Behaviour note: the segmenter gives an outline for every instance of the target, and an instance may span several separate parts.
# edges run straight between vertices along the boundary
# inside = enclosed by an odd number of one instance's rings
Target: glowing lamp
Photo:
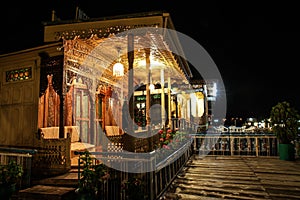
[[[114,64],[113,69],[113,75],[119,77],[124,75],[124,67],[122,63],[118,62]]]

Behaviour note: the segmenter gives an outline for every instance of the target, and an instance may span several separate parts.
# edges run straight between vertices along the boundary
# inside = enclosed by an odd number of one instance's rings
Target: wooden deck
[[[285,161],[281,160],[277,157],[251,157],[229,156],[209,156],[203,157],[195,156],[188,164],[182,173],[178,175],[177,179],[173,183],[169,191],[165,194],[164,198],[169,200],[174,199],[194,200],[205,199],[277,199],[300,199],[300,160],[292,161]]]
[[[206,200],[225,199],[245,199],[249,200],[270,199],[274,200],[281,199],[300,199],[300,160],[290,161],[285,161],[281,160],[277,157],[257,157],[235,156],[210,156],[200,157],[197,155],[193,155],[192,158],[173,182],[170,188],[161,199],[172,200],[198,200],[202,199]],[[77,179],[77,172],[74,168],[70,173],[63,175],[39,181],[35,183],[41,189],[37,190],[33,187],[27,190],[21,191],[19,195],[15,196],[13,200],[31,200],[40,198],[36,193],[42,195],[47,194],[48,200],[55,197],[59,199],[69,200],[69,194],[76,189]],[[55,194],[53,194],[53,187],[57,188]],[[48,187],[51,191],[47,192]],[[68,193],[68,198],[65,194]],[[68,188],[72,188],[70,191]]]

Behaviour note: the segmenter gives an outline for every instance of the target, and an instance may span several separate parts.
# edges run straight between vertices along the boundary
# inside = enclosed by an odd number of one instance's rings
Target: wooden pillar
[[[120,113],[119,118],[119,124],[120,128],[124,130],[123,124],[123,120],[124,114],[122,111],[124,104],[124,98],[123,83],[123,79],[121,82],[121,91],[120,98],[120,102],[119,115]]]
[[[193,124],[192,117],[192,110],[191,112],[192,106],[192,99],[193,98],[189,97],[189,127],[188,127],[190,131],[193,126],[193,125],[192,122]]]
[[[64,138],[64,106],[64,101],[66,93],[66,87],[64,79],[65,79],[65,73],[64,66],[62,63],[61,69],[62,70],[60,70],[62,74],[59,78],[60,78],[61,88],[61,92],[59,91],[60,104],[59,113],[60,118],[59,119],[59,138]]]
[[[102,125],[101,127],[104,132],[106,124],[106,122],[105,124],[106,118],[106,113],[107,115],[106,108],[106,104],[107,100],[106,93],[104,93],[103,97],[101,98],[102,104],[101,104],[102,106],[102,110],[101,108],[102,112]]]
[[[162,119],[161,124],[164,125],[165,123],[165,119],[166,121],[165,114],[165,100],[164,85],[164,69],[161,69],[161,121]]]
[[[169,76],[168,79],[168,126],[171,127],[171,81]]]
[[[60,95],[60,113],[59,128],[59,138],[64,138],[64,110],[63,112],[64,108],[63,110],[64,104],[64,94]]]
[[[128,127],[127,128],[127,132],[124,136],[124,142],[123,146],[124,150],[131,152],[135,152],[135,137],[131,136],[134,132],[134,88],[133,81],[134,73],[133,69],[134,53],[134,35],[130,32],[127,37],[128,47],[127,45],[128,67],[128,103],[128,110],[129,114],[127,122]]]
[[[150,48],[146,47],[148,48],[145,48],[146,60],[146,72],[148,76],[147,77],[146,92],[146,128],[148,136],[147,139],[148,147],[149,148],[145,150],[149,152],[153,150],[153,138],[151,135],[151,119],[150,115],[151,97],[151,93],[150,89],[151,79],[150,62]]]
[[[96,93],[96,84],[95,86],[96,80],[94,79],[92,79],[92,88],[88,90],[90,94],[91,98],[91,102],[89,111],[90,115],[90,120],[89,139],[89,143],[94,144],[96,144],[96,112],[96,108],[95,104],[96,100],[95,91]]]
[[[150,110],[150,100],[151,96],[150,91],[151,78],[150,65],[150,48],[145,48],[146,60],[146,70],[147,76],[146,93],[146,127],[149,132],[149,130],[151,125]]]
[[[132,134],[134,130],[134,123],[133,125],[134,119],[134,86],[133,82],[134,72],[133,68],[134,54],[134,38],[133,34],[128,34],[128,48],[127,52],[128,56],[128,62],[129,70],[128,68],[129,73],[128,82],[128,89],[129,107],[129,111],[131,119],[129,121],[128,127],[128,131]]]

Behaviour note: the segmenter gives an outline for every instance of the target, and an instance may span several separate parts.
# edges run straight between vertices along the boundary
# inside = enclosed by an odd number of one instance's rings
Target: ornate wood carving
[[[53,77],[52,83],[53,85],[54,90],[60,95],[62,94],[63,72],[63,56],[59,55],[60,56],[50,57],[42,57],[41,67],[40,76],[40,98],[44,93],[45,95],[45,90],[46,90],[48,86],[48,82],[47,75],[52,75]]]
[[[67,133],[67,138],[49,139],[44,139],[42,131],[41,132],[40,128],[35,139],[35,146],[38,151],[33,157],[32,164],[32,172],[33,176],[48,175],[46,176],[53,175],[57,175],[65,173],[70,170],[71,166],[70,153],[71,139],[71,135]]]
[[[76,37],[80,36],[80,38],[89,38],[93,36],[93,35],[97,35],[97,37],[102,38],[106,38],[110,36],[111,35],[119,34],[123,32],[127,31],[131,29],[135,29],[143,27],[157,27],[161,25],[158,23],[155,23],[151,24],[143,24],[127,25],[121,26],[123,25],[107,27],[95,28],[80,30],[72,30],[58,31],[54,32],[54,33],[56,40],[63,38],[70,40],[68,39],[73,39]]]

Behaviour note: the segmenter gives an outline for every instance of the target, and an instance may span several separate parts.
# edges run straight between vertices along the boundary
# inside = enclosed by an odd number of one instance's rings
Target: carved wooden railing
[[[129,140],[133,142],[129,144],[132,144],[134,147],[134,151],[137,152],[150,152],[157,148],[158,144],[159,146],[159,141],[160,137],[158,133],[158,130],[160,129],[153,129],[150,134],[147,130],[137,131],[132,135],[128,134],[125,132],[121,139],[123,144],[125,145],[129,143],[128,139]],[[126,146],[124,149],[126,150]]]
[[[35,146],[38,152],[33,156],[32,171],[33,176],[50,176],[62,174],[68,172],[71,168],[70,150],[71,142],[71,134],[68,133],[66,138],[57,138],[45,139],[42,133],[38,133],[37,137],[35,141]]]
[[[30,186],[31,182],[31,176],[32,156],[37,153],[37,150],[33,149],[11,148],[13,147],[0,147],[0,164],[3,165],[7,165],[11,160],[16,161],[16,163],[22,166],[23,168],[24,173],[21,180],[20,185],[17,186],[20,188],[25,188]]]
[[[128,191],[123,189],[124,183],[128,181],[130,177],[137,177],[141,182],[143,186],[139,192],[143,194],[147,199],[152,200],[160,199],[166,191],[178,174],[180,172],[192,155],[193,152],[192,145],[193,138],[186,137],[170,146],[172,149],[157,149],[142,157],[138,156],[139,152],[136,157],[130,153],[114,151],[102,152],[90,152],[94,159],[94,164],[104,161],[106,163],[114,166],[121,165],[122,170],[118,170],[111,167],[109,171],[111,178],[101,186],[103,193],[102,200],[108,200],[112,199],[119,200],[124,200],[128,199]],[[79,155],[78,166],[78,180],[81,176],[81,169],[80,165],[81,161],[81,156],[85,152],[79,151],[74,152]],[[129,172],[134,165],[137,169],[136,173]],[[137,139],[142,143],[148,141],[141,139]],[[145,172],[139,172],[140,170]]]
[[[202,133],[198,133],[190,136],[194,138],[194,151],[204,156],[207,155],[225,155],[232,156],[236,155],[243,156],[278,156],[277,143],[278,143],[277,138],[274,134],[268,133],[250,133],[230,132],[217,133],[206,132]]]

